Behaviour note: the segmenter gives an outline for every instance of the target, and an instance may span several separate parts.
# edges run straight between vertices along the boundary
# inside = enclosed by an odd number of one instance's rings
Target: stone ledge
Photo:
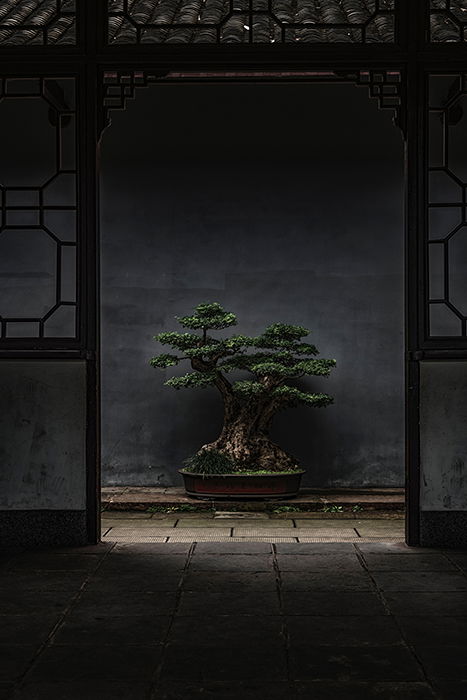
[[[272,511],[279,507],[293,507],[310,514],[315,513],[324,518],[349,517],[364,518],[366,513],[386,512],[389,517],[402,515],[405,509],[405,494],[403,488],[379,489],[301,489],[297,497],[288,499],[271,498],[245,501],[226,499],[199,499],[188,497],[182,487],[172,487],[164,488],[124,486],[120,487],[102,487],[102,506],[104,510],[144,511],[152,507],[174,507],[186,505],[194,506],[197,510],[260,511]],[[345,512],[323,512],[324,507],[333,505],[341,506]],[[354,513],[351,509],[359,504],[363,510]],[[284,513],[284,517],[290,517],[290,513]]]

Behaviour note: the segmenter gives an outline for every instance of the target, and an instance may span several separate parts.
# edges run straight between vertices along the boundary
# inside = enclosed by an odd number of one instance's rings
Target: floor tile
[[[81,571],[86,572],[93,571],[101,561],[103,555],[99,554],[63,554],[35,552],[25,554],[12,560],[7,567],[8,571],[16,572],[25,570],[31,572],[32,570],[44,572],[64,572]]]
[[[64,612],[70,603],[72,593],[65,591],[50,591],[52,592],[30,590],[13,589],[0,591],[0,615],[25,615],[48,614],[52,615]]]
[[[389,592],[385,591],[384,597],[392,614],[403,616],[421,615],[422,616],[467,616],[467,596],[464,591],[456,591],[447,593],[441,592],[431,592],[423,591],[415,593],[406,591],[398,592]]]
[[[313,528],[307,527],[289,529],[289,528],[274,528],[274,534],[277,536],[288,536],[292,535],[295,537],[327,537],[332,538],[336,537],[349,538],[354,538],[358,536],[352,528],[343,528],[339,529],[333,528]],[[233,535],[238,537],[243,536],[260,536],[263,531],[259,525],[250,528],[242,526],[234,528]]]
[[[74,646],[66,646],[52,645],[45,650],[27,677],[27,682],[46,682],[66,681],[70,682],[94,680],[105,681],[131,681],[144,682],[149,680],[160,659],[160,646],[107,646],[103,647],[98,645],[79,647],[79,654]]]
[[[355,548],[353,544],[344,542],[338,543],[296,543],[290,544],[286,543],[276,544],[276,550],[278,554],[313,554],[334,555],[344,553],[355,553]]]
[[[212,542],[229,544],[237,542],[246,543],[252,542],[257,543],[259,542],[268,544],[281,542],[297,542],[293,537],[276,537],[273,530],[271,530],[271,534],[266,534],[259,537],[233,537],[219,536],[216,530],[212,530],[210,535],[193,536],[193,535],[186,536],[183,534],[177,534],[168,538],[168,544],[171,544],[181,542],[199,543]],[[290,532],[294,532],[292,528]],[[265,533],[269,533],[266,529]]]
[[[137,541],[138,537],[149,536],[167,537],[176,529],[172,527],[172,528],[160,525],[160,527],[154,520],[154,523],[148,525],[143,528],[142,527],[134,528],[136,527],[118,526],[114,526],[108,531],[106,531],[105,538],[110,541],[115,537],[116,538],[120,537],[133,538]]]
[[[148,646],[161,643],[164,639],[168,629],[170,618],[162,615],[116,616],[93,613],[79,613],[71,612],[66,618],[53,638],[53,645],[67,645],[71,647],[77,647],[93,645],[100,647],[116,645],[120,644],[125,646],[144,645]]]
[[[294,679],[346,680],[391,681],[422,681],[422,672],[408,649],[398,646],[376,647],[319,647],[311,647],[307,644],[300,647],[295,647],[291,656],[291,672]]]
[[[175,643],[200,646],[213,646],[218,645],[223,647],[234,646],[243,646],[247,649],[254,649],[258,647],[265,649],[268,644],[282,644],[284,640],[282,635],[283,621],[281,616],[224,615],[209,615],[207,610],[197,618],[181,616],[174,619],[169,635],[169,641]]]
[[[48,551],[52,551],[57,554],[81,555],[86,554],[100,555],[101,556],[111,550],[113,545],[107,542],[101,542],[95,545],[88,545],[73,547],[57,547],[52,550],[45,550]]]
[[[190,646],[183,642],[171,643],[167,646],[162,672],[162,679],[184,680],[203,682],[207,680],[239,681],[264,680],[286,681],[287,676],[285,648],[278,643],[274,644],[269,640],[264,640],[255,646],[248,644],[248,639],[246,643],[239,644],[231,643],[223,647],[217,644],[202,646]]]
[[[16,614],[4,615],[0,615],[0,645],[39,645],[45,641],[61,617],[59,611],[44,614],[38,611],[32,615]]]
[[[18,680],[26,670],[32,661],[36,653],[36,646],[32,645],[24,646],[20,646],[0,645],[0,681],[5,682],[10,682]]]
[[[457,646],[459,650],[467,657],[467,616],[463,616],[453,615],[444,617],[440,616],[436,617],[414,616],[398,617],[397,619],[404,635],[408,642],[416,647],[421,646]]]
[[[467,654],[465,644],[461,647],[457,646],[417,646],[416,649],[417,656],[424,667],[428,678],[433,679],[442,679],[448,681],[460,680],[467,681]],[[427,640],[427,644],[431,640]]]
[[[295,686],[296,700],[437,700],[432,688],[427,683],[417,682],[382,682],[378,683],[362,682],[343,682],[339,683],[322,681],[314,681],[310,682],[297,682]]]
[[[142,576],[140,572],[122,572],[112,575],[106,573],[94,576],[92,578],[86,586],[85,591],[95,593],[119,593],[145,591],[149,592],[164,591],[171,591],[176,589],[181,579],[182,572],[170,574],[160,573],[156,575],[146,576]]]
[[[234,556],[230,555],[218,555],[198,553],[195,551],[189,567],[191,571],[237,571],[242,572],[253,571],[269,571],[272,567],[272,556],[260,555],[255,556],[238,554]]]
[[[467,571],[467,553],[456,553],[446,552],[447,557],[456,565],[465,571]]]
[[[264,542],[234,542],[227,540],[223,542],[201,542],[196,544],[195,552],[197,555],[202,554],[248,554],[252,555],[259,554],[271,554],[271,544]]]
[[[305,572],[295,571],[291,572],[282,570],[281,575],[283,590],[308,591],[352,590],[368,590],[372,588],[372,584],[368,575],[363,571],[349,571],[333,570],[332,572],[324,571]]]
[[[8,700],[8,698],[11,698],[14,686],[14,684],[12,683],[8,683],[0,682],[0,700]]]
[[[145,700],[149,687],[149,682],[145,685],[137,682],[128,683],[102,682],[97,680],[86,682],[62,682],[56,683],[44,682],[35,684],[27,683],[17,690],[13,700]]]
[[[381,529],[389,530],[394,529],[403,529],[405,526],[405,522],[403,518],[395,519],[386,519],[380,518],[374,517],[376,518],[364,518],[366,519],[357,518],[353,520],[354,525],[357,529],[360,527],[366,527],[374,529],[376,528]]]
[[[402,644],[402,638],[398,628],[393,618],[389,616],[375,616],[370,618],[366,616],[309,616],[304,615],[286,618],[286,623],[289,634],[292,656],[295,648],[308,644],[312,646],[337,646],[341,647],[354,646],[386,646]]]
[[[435,682],[435,688],[438,694],[438,700],[465,700],[467,697],[467,680],[465,681],[439,681]]]
[[[164,555],[163,557],[145,554],[135,554],[126,557],[122,556],[109,556],[99,569],[98,575],[102,576],[105,575],[124,574],[133,572],[142,574],[140,576],[167,575],[180,572],[184,569],[187,558],[185,554],[171,554]]]
[[[409,591],[416,592],[431,591],[438,592],[467,591],[467,577],[457,573],[443,572],[438,571],[434,572],[410,572],[410,576],[405,572],[386,572],[376,571],[372,573],[377,585],[383,590],[388,591]]]
[[[234,519],[220,518],[218,519],[214,518],[208,525],[212,528],[234,528],[239,527],[243,528],[264,529],[273,529],[294,528],[293,520],[263,520],[240,518]],[[194,520],[180,520],[176,527],[182,529],[187,528],[206,528],[206,519]]]
[[[424,548],[409,547],[403,542],[392,543],[376,542],[374,543],[357,543],[357,548],[364,553],[385,554],[403,554],[412,555],[423,554],[425,555],[431,551],[436,551]]]
[[[60,591],[72,593],[79,590],[88,577],[88,572],[82,571],[31,571],[24,569],[20,571],[4,571],[0,576],[0,594],[5,590],[42,592]],[[1,606],[1,594],[0,596],[0,608]]]
[[[333,572],[337,570],[346,571],[353,571],[362,572],[362,566],[356,554],[355,553],[343,554],[313,554],[304,555],[302,554],[297,555],[293,554],[278,554],[277,557],[278,566],[281,571],[316,571],[323,570]]]
[[[259,591],[276,590],[276,584],[275,573],[272,569],[268,572],[234,572],[226,571],[222,572],[200,571],[188,571],[183,580],[183,590],[210,591],[224,591],[227,593],[233,590],[255,590]]]
[[[138,591],[136,596],[134,591],[124,592],[107,591],[101,592],[94,592],[87,590],[81,594],[78,601],[73,608],[73,614],[87,614],[94,613],[108,616],[143,615],[153,616],[158,615],[168,615],[172,613],[176,603],[176,590],[150,592]]]
[[[282,597],[284,610],[287,615],[291,615],[358,616],[388,615],[381,600],[375,592],[345,590],[339,591],[331,590],[329,591],[282,591]]]
[[[309,528],[314,530],[325,529],[335,529],[340,530],[349,528],[354,529],[356,521],[352,518],[344,519],[341,518],[337,519],[327,519],[317,520],[303,519],[298,515],[293,519],[297,528]]]
[[[409,557],[404,554],[388,556],[384,554],[377,554],[367,553],[363,556],[370,571],[412,572],[423,571],[441,571],[457,573],[456,567],[452,564],[441,554],[428,554]]]
[[[136,535],[127,535],[121,536],[113,535],[113,530],[110,530],[108,535],[101,535],[104,537],[104,541],[108,541],[115,545],[119,543],[126,544],[165,544],[168,540],[167,536],[157,536],[152,534],[146,535],[146,533],[141,534],[140,530]]]
[[[221,682],[208,680],[201,683],[169,681],[162,682],[157,689],[157,700],[195,700],[199,698],[203,700],[295,700],[294,687],[286,681],[278,681],[271,683],[266,680],[262,681],[240,683],[233,681]]]
[[[274,591],[244,590],[231,588],[228,592],[222,591],[184,591],[181,600],[177,615],[183,616],[210,615],[241,615],[245,614],[258,615],[278,615],[280,611],[278,594]]]
[[[191,547],[191,543],[173,543],[168,547],[163,543],[119,543],[121,542],[115,544],[111,554],[112,559],[116,555],[126,555],[143,554],[155,556],[177,554],[183,554],[187,555]]]
[[[113,518],[103,518],[101,521],[101,526],[104,531],[109,528],[136,528],[143,531],[151,527],[152,529],[161,527],[166,528],[174,528],[178,520],[176,516],[171,517],[165,517],[162,519],[142,519],[137,521],[137,525],[128,520],[122,521],[124,520]]]

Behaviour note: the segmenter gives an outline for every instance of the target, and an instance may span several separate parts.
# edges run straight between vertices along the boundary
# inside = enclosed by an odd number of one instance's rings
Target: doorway
[[[202,301],[218,301],[238,316],[238,331],[253,335],[275,320],[305,325],[323,356],[337,359],[337,368],[325,384],[314,379],[312,386],[334,395],[334,405],[324,410],[294,409],[278,417],[272,435],[306,467],[305,488],[396,488],[404,485],[403,272],[403,140],[392,122],[393,112],[378,109],[378,103],[352,84],[273,82],[204,83],[155,85],[137,92],[136,100],[112,115],[112,126],[103,136],[101,187],[102,335],[102,474],[104,486],[172,487],[178,483],[177,469],[200,445],[215,438],[222,422],[216,395],[208,390],[177,392],[163,386],[164,378],[147,364],[157,350],[153,335],[178,328],[174,317],[185,314]]]

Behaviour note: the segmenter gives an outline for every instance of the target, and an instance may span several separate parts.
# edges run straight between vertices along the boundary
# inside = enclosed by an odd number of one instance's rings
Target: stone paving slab
[[[128,519],[122,520],[103,517],[101,523],[102,528],[107,528],[111,527],[116,528],[163,528],[174,527],[180,522],[178,518],[172,516],[161,519],[155,519],[151,518],[134,520],[135,519]],[[190,527],[191,520],[183,521],[184,525]],[[202,521],[205,527],[206,520]]]
[[[331,529],[334,528],[338,529],[347,528],[355,528],[357,522],[355,519],[341,518],[336,519],[332,518],[326,519],[319,518],[310,522],[310,519],[304,519],[300,516],[294,515],[294,523],[297,528],[312,528],[316,529],[321,528]],[[390,521],[389,527],[392,526],[393,521]],[[370,523],[374,522],[373,518]]]
[[[153,536],[168,537],[175,534],[182,534],[195,538],[195,536],[211,535],[213,532],[213,528],[204,527],[190,528],[181,528],[179,529],[163,527],[146,527],[140,529],[134,528],[113,527],[106,536],[129,536],[134,537],[140,534],[146,536]],[[219,535],[227,537],[231,535],[231,528],[224,527],[222,528],[215,528],[215,530]]]
[[[271,543],[288,542],[297,542],[294,538],[267,536],[259,538],[255,537],[238,538],[234,537],[226,538],[221,538],[214,534],[210,535],[197,537],[195,541],[200,542],[258,542],[258,541]],[[177,534],[168,538],[168,542],[192,542],[195,538]]]
[[[263,513],[259,518],[244,517],[238,518],[214,518],[212,512],[205,517],[197,513],[196,518],[172,516],[168,518],[103,519],[103,541],[135,543],[154,543],[237,540],[252,541],[258,540],[272,543],[293,542],[309,543],[344,542],[364,544],[374,542],[400,542],[404,538],[402,521],[393,520],[382,523],[376,518],[359,521],[344,519],[333,520],[325,519],[310,520],[297,518],[275,519]]]
[[[323,527],[318,529],[312,528],[293,528],[293,530],[284,528],[274,528],[274,534],[278,536],[310,537],[314,536],[340,538],[344,538],[348,537],[353,538],[357,537],[354,528],[344,528],[340,529],[334,528],[328,529]],[[233,536],[250,536],[248,537],[260,536],[263,531],[260,527],[255,528],[237,527],[233,531]]]
[[[111,544],[74,556],[74,549],[14,554],[0,564],[0,698],[7,700],[143,700],[303,700],[465,700],[467,687],[467,573],[456,561],[462,562],[463,553],[409,548],[402,543],[372,542],[309,543],[246,541],[226,536],[222,542]],[[48,584],[70,573],[78,587],[49,590]],[[31,573],[30,589],[19,586]],[[80,571],[67,571],[68,565],[82,564]],[[172,533],[185,536],[186,529],[171,528]],[[98,563],[94,567],[82,562],[85,556]],[[209,531],[219,538],[217,528]]]
[[[290,528],[294,527],[294,520],[278,520],[262,519],[258,520],[254,519],[233,519],[215,518],[209,521],[209,527],[216,528],[230,527],[255,528],[265,529]],[[206,519],[195,520],[191,519],[189,520],[180,520],[177,524],[177,528],[206,527]]]

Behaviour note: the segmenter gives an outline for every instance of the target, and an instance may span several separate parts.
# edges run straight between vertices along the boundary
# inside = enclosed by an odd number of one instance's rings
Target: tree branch
[[[191,364],[192,368],[201,373],[208,371],[216,371],[216,377],[214,384],[220,392],[225,400],[232,400],[234,396],[231,383],[229,381],[220,371],[216,369],[216,362],[206,362],[198,358],[191,358]]]

